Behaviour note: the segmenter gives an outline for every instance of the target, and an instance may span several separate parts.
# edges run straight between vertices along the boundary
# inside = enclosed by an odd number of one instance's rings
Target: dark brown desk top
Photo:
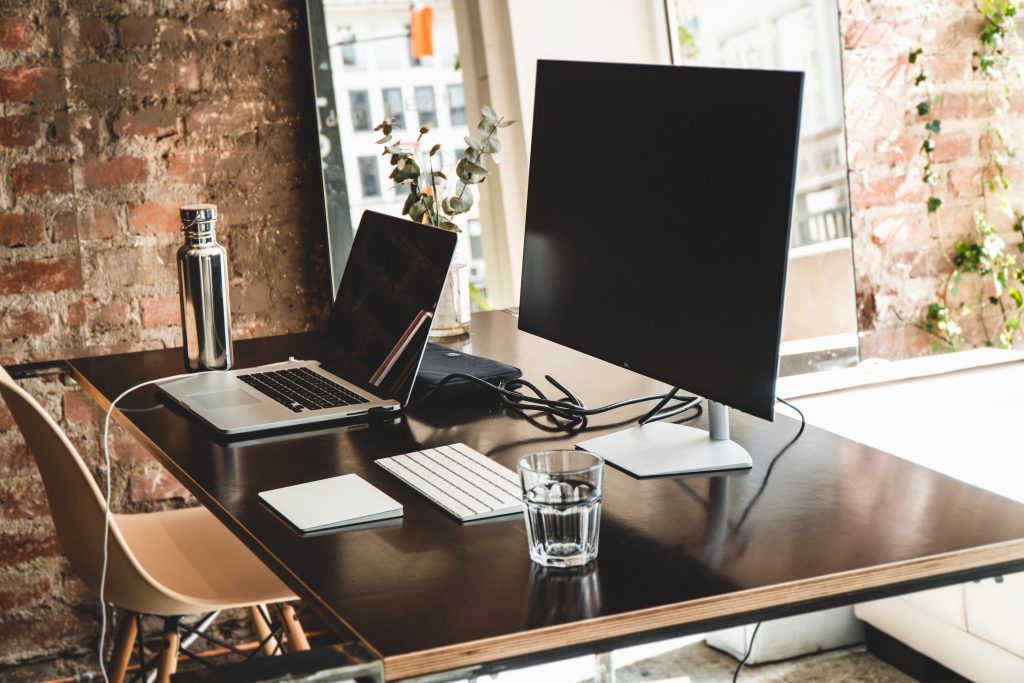
[[[638,480],[611,467],[607,469],[599,560],[589,572],[574,574],[540,570],[529,562],[521,517],[461,525],[373,463],[373,459],[461,441],[513,468],[517,456],[538,449],[572,444],[572,438],[548,434],[502,411],[493,400],[479,399],[414,408],[400,424],[351,429],[323,426],[285,438],[224,440],[176,408],[118,415],[151,451],[343,636],[354,632],[384,658],[386,676],[393,679],[668,629],[752,620],[1024,568],[1024,506],[808,425],[800,439],[777,460],[766,483],[769,463],[798,430],[798,422],[781,416],[772,424],[732,412],[732,437],[753,453],[754,469],[739,474]],[[464,350],[519,365],[529,379],[539,382],[550,372],[593,406],[661,388],[637,375],[519,332],[510,313],[477,315]],[[404,504],[405,517],[380,527],[301,537],[257,500],[258,491],[354,472]],[[70,361],[73,376],[103,404],[136,382],[182,372],[180,349]],[[235,343],[238,368],[295,356],[312,358],[316,335],[296,335]],[[125,406],[153,405],[157,391],[149,386],[128,397]],[[591,423],[604,426],[642,413],[625,409]]]

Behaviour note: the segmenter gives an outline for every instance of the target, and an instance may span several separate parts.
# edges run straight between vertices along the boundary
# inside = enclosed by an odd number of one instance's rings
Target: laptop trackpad
[[[232,407],[251,404],[260,402],[259,400],[240,390],[225,390],[189,395],[188,400],[195,405],[204,409],[215,409]]]

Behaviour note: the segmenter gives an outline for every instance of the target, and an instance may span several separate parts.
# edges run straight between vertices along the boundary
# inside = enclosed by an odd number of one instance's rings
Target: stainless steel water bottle
[[[180,207],[180,216],[186,243],[177,251],[177,259],[185,364],[187,371],[216,370],[230,369],[233,360],[230,324],[230,311],[227,274],[227,257],[225,248],[217,243],[216,234],[217,207],[212,204],[191,204]]]

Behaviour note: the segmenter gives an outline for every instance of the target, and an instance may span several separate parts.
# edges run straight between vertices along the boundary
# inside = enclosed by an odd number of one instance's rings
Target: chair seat
[[[185,614],[247,606],[256,603],[275,603],[296,600],[295,596],[257,557],[205,508],[195,508],[139,514],[114,515],[117,525],[140,565],[165,591],[136,596],[139,602],[130,608],[143,613],[167,615]]]

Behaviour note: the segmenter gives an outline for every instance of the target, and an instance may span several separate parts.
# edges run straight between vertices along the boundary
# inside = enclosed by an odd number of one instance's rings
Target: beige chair
[[[104,599],[127,612],[122,617],[109,670],[112,681],[123,681],[138,628],[140,614],[167,616],[158,667],[158,680],[167,681],[176,668],[178,648],[178,617],[232,608],[249,607],[258,634],[269,644],[270,635],[263,603],[278,603],[297,600],[290,590],[204,507],[142,514],[111,514],[109,519],[108,562]],[[0,390],[40,470],[57,533],[74,571],[98,594],[100,582],[105,503],[98,486],[74,446],[51,416],[0,367]],[[291,649],[308,649],[308,643],[290,605],[283,606],[282,614]]]

